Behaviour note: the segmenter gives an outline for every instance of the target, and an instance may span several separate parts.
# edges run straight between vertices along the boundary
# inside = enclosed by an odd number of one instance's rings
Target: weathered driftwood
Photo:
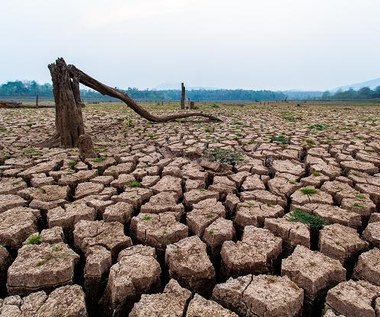
[[[125,103],[133,110],[141,116],[146,119],[153,122],[167,122],[179,119],[197,116],[207,118],[214,121],[221,121],[220,119],[212,115],[207,114],[200,112],[182,113],[165,116],[157,116],[151,113],[139,105],[131,98],[127,94],[123,92],[108,86],[102,83],[91,77],[73,65],[67,65],[71,76],[76,78],[82,84],[95,90],[104,95],[107,95],[119,99]]]
[[[204,117],[214,121],[222,121],[216,117],[201,112],[183,113],[164,116],[156,116],[140,106],[131,98],[125,93],[104,84],[91,77],[73,65],[66,65],[64,58],[60,58],[48,66],[51,74],[53,85],[53,91],[56,107],[56,115],[55,119],[56,129],[56,133],[41,145],[48,147],[54,147],[58,146],[67,147],[74,147],[78,145],[79,136],[84,134],[84,127],[81,108],[83,104],[80,97],[80,92],[79,85],[80,83],[95,90],[104,95],[107,95],[119,99],[125,103],[134,111],[147,120],[154,122],[167,122],[179,119],[197,116]]]

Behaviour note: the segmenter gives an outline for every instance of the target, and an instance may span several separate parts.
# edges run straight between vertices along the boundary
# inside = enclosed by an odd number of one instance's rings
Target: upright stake
[[[184,83],[181,83],[181,109],[185,109],[185,96],[186,94],[185,87]]]

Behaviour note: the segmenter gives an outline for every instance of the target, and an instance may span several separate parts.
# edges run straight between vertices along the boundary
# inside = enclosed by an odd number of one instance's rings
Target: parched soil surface
[[[98,157],[81,161],[77,149],[48,149],[35,146],[54,133],[54,109],[0,109],[0,317],[99,316],[243,316],[272,317],[313,316],[380,317],[380,105],[307,104],[298,107],[287,103],[257,105],[200,105],[200,109],[221,117],[223,123],[207,122],[197,119],[161,124],[152,124],[138,117],[119,103],[84,107],[85,130],[92,136]],[[160,106],[146,105],[151,110],[161,115],[175,112],[173,105]],[[212,160],[217,155],[227,163]]]

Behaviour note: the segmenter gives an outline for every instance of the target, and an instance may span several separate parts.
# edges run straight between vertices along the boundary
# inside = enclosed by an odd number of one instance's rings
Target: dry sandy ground
[[[369,316],[380,317],[380,105],[357,105],[306,103],[299,107],[292,103],[258,104],[249,105],[202,104],[199,108],[223,118],[223,123],[211,123],[196,119],[165,124],[152,124],[138,117],[121,104],[104,104],[83,108],[86,130],[93,138],[99,158],[80,161],[77,149],[42,149],[34,146],[54,133],[54,109],[0,109],[0,316],[240,316]],[[161,114],[175,112],[175,104],[161,106],[146,105],[150,110]],[[231,164],[216,162],[215,158],[235,162]]]

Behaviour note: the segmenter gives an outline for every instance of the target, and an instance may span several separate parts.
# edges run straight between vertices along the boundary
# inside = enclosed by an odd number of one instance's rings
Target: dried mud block
[[[95,209],[86,205],[85,203],[81,202],[77,203],[66,204],[64,207],[58,207],[51,209],[47,212],[47,219],[49,228],[57,226],[61,227],[65,230],[73,230],[75,225],[82,220],[95,220],[97,214]]]
[[[64,233],[62,227],[56,226],[51,228],[45,229],[43,229],[40,234],[41,238],[41,241],[47,243],[51,244],[55,244],[61,242],[65,242],[65,238]]]
[[[90,304],[89,309],[91,313],[97,309],[95,304],[102,293],[103,287],[102,287],[106,277],[112,264],[112,257],[111,252],[102,246],[96,245],[97,246],[90,247],[85,255],[84,280],[84,287],[86,294],[87,300]]]
[[[341,203],[343,198],[349,198],[354,197],[357,193],[357,191],[348,184],[335,180],[333,181],[325,182],[320,189],[328,193],[333,196],[335,201],[336,201],[340,204]]]
[[[268,185],[269,189],[270,192],[283,198],[285,198],[289,197],[297,190],[302,187],[302,185],[296,181],[292,179],[290,179],[283,177],[277,176],[268,181]]]
[[[28,188],[30,191],[29,195],[32,200],[29,206],[32,208],[47,210],[52,209],[58,206],[64,205],[67,201],[69,190],[69,186],[47,185],[39,188]]]
[[[311,186],[307,187],[304,187],[298,190],[294,193],[291,195],[292,205],[293,206],[303,206],[303,205],[312,203],[317,204],[324,204],[333,205],[333,199],[331,195],[327,193],[315,188]]]
[[[3,194],[5,195],[0,195],[0,213],[1,213],[10,209],[18,207],[22,207],[27,205],[27,201],[20,197],[21,196],[10,194]]]
[[[305,167],[300,163],[296,161],[286,160],[274,160],[272,166],[276,173],[288,173],[296,176],[299,177],[303,176],[305,173]]]
[[[244,191],[240,193],[240,198],[243,202],[253,200],[272,205],[279,205],[283,207],[284,207],[288,204],[287,203],[285,199],[273,194],[268,191],[264,190],[256,190],[252,191]]]
[[[105,176],[112,176],[115,178],[123,174],[129,174],[134,170],[135,164],[131,162],[124,162],[126,163],[121,163],[117,165],[110,166],[107,168],[105,170],[103,174]]]
[[[4,178],[0,179],[0,195],[4,195],[15,194],[20,190],[27,188],[27,185],[25,181],[21,178],[15,178],[12,177],[8,178]]]
[[[120,252],[117,263],[111,267],[106,289],[103,297],[101,301],[105,310],[105,316],[125,316],[125,310],[137,300],[141,294],[154,291],[158,289],[160,285],[160,281],[161,267],[156,258],[155,248],[140,245],[136,245],[128,248]]]
[[[209,186],[209,190],[218,192],[222,195],[226,195],[230,193],[234,193],[237,191],[235,182],[229,179],[228,177],[224,176],[215,176],[213,180],[213,184]]]
[[[355,160],[352,160],[348,161],[344,161],[340,162],[341,166],[346,169],[350,171],[351,170],[353,170],[370,174],[374,174],[379,172],[379,168],[374,165],[373,163],[360,161]]]
[[[242,316],[275,317],[296,317],[301,316],[304,296],[304,291],[287,277],[283,277],[268,275],[246,275],[235,279],[231,278],[222,284],[217,284],[213,290],[212,297],[218,303]]]
[[[292,222],[285,218],[275,218],[277,219],[266,218],[264,224],[264,228],[270,230],[274,235],[283,239],[285,249],[288,249],[288,251],[292,251],[294,247],[298,245],[302,245],[310,249],[310,231],[309,227],[305,224],[298,222]]]
[[[145,294],[142,295],[140,301],[134,304],[134,306],[129,316],[132,317],[165,316],[182,317],[185,311],[187,303],[190,299],[192,295],[190,291],[186,289],[181,287],[175,279],[171,279],[165,287],[163,293],[149,295]]]
[[[80,183],[76,188],[75,193],[75,197],[76,199],[80,199],[84,197],[92,195],[96,195],[102,192],[104,188],[104,185],[99,183],[85,182],[84,183]]]
[[[324,219],[326,222],[331,224],[336,223],[354,228],[358,228],[362,225],[362,221],[361,216],[357,213],[335,206],[323,204],[307,204],[302,206],[302,210],[306,211],[310,213],[318,216]]]
[[[136,208],[140,208],[142,204],[149,200],[149,199],[153,194],[151,190],[150,189],[142,188],[129,188],[124,192],[119,195],[112,198],[115,202],[123,202],[131,204]]]
[[[222,265],[224,273],[228,276],[236,276],[248,274],[259,274],[272,272],[274,264],[282,252],[282,240],[266,229],[257,228],[253,226],[248,226],[244,228],[242,240],[237,242],[229,241],[224,242],[221,251]]]
[[[197,203],[193,205],[193,210],[186,214],[186,222],[189,228],[192,232],[200,237],[202,237],[206,228],[217,219],[225,217],[226,213],[225,208],[221,202],[217,202],[216,199],[207,199]]]
[[[174,192],[181,196],[182,192],[182,188],[181,184],[182,182],[181,178],[171,176],[167,175],[168,176],[163,176],[157,184],[150,188],[152,189],[154,193],[167,192]]]
[[[287,276],[300,287],[304,289],[305,293],[305,306],[307,311],[318,311],[326,293],[328,290],[346,279],[346,271],[338,260],[335,260],[328,257],[317,251],[312,251],[302,246],[297,246],[292,255],[282,261],[281,276]]]
[[[79,285],[72,285],[68,286],[63,286],[54,290],[48,295],[43,291],[36,292],[22,298],[19,296],[10,296],[0,301],[0,317],[30,317],[34,316],[43,317],[50,317],[54,316],[67,317],[75,316],[76,317],[86,317],[88,316],[86,308],[85,295],[82,289]]]
[[[23,207],[18,207],[16,208],[10,209],[0,214],[0,244],[15,250],[21,247],[23,242],[28,237],[33,233],[37,232],[37,224],[39,216],[39,211],[34,209]]]
[[[130,237],[124,235],[124,227],[121,223],[117,222],[91,221],[83,220],[76,224],[74,230],[73,234],[74,238],[74,245],[78,248],[84,253],[87,253],[89,248],[97,245],[101,245],[111,252],[113,258],[116,258],[117,254],[123,249],[132,245]]]
[[[58,181],[58,185],[62,185],[60,186],[67,185],[72,186],[76,185],[80,183],[88,182],[92,179],[98,175],[98,174],[97,170],[83,170],[75,173],[64,175],[62,175],[60,179]]]
[[[265,189],[265,186],[260,176],[256,175],[251,175],[247,176],[241,186],[241,189],[244,191],[263,190]]]
[[[284,216],[284,210],[282,206],[263,203],[256,201],[252,200],[237,204],[236,213],[234,223],[241,228],[251,225],[258,227],[263,227],[266,218],[276,218]]]
[[[141,213],[157,213],[157,214],[165,212],[172,212],[177,214],[179,219],[184,212],[184,206],[177,203],[179,197],[176,193],[170,192],[162,192],[158,194],[150,197],[149,202],[148,202],[141,206]]]
[[[184,204],[189,207],[192,207],[193,205],[198,203],[203,200],[210,199],[214,199],[218,200],[219,198],[219,193],[213,191],[201,189],[194,189],[184,194]]]
[[[380,248],[380,222],[371,222],[373,223],[369,223],[363,233],[363,238],[367,241],[374,245],[375,247]]]
[[[40,290],[50,290],[60,286],[73,283],[74,273],[75,266],[79,260],[79,256],[64,243],[59,243],[52,245],[45,243],[38,245],[24,245],[18,252],[17,257],[8,270],[7,287],[8,293],[12,295],[23,295]]]
[[[219,218],[206,228],[204,232],[203,239],[206,243],[210,249],[213,256],[217,256],[219,253],[224,241],[233,240],[235,236],[235,229],[232,221],[223,218]]]
[[[212,317],[216,316],[221,317],[238,317],[238,315],[231,311],[225,308],[212,300],[207,300],[201,296],[196,293],[193,298],[190,302],[186,313],[186,317],[196,317],[200,316],[205,317]]]
[[[369,245],[366,241],[362,240],[356,230],[339,224],[334,224],[326,226],[320,230],[319,237],[319,251],[328,256],[334,259],[338,260],[344,265],[348,264],[348,261],[354,260],[357,255],[368,249]]]
[[[357,279],[365,280],[373,284],[380,286],[380,249],[375,248],[367,252],[365,252],[360,255],[354,270],[354,277]]]
[[[102,216],[104,221],[107,222],[119,222],[123,224],[125,224],[129,223],[132,217],[133,213],[133,205],[128,203],[122,202],[118,202],[118,203],[108,206],[105,209]]]
[[[357,281],[349,280],[341,283],[328,291],[325,304],[326,308],[330,308],[334,311],[347,317],[375,317],[376,316],[374,305],[373,306],[374,300],[380,296],[380,287],[371,284],[365,281]]]
[[[206,252],[206,244],[202,242],[198,236],[194,236],[183,239],[175,244],[168,245],[166,249],[165,260],[168,267],[170,277],[175,279],[182,285],[195,292],[201,293],[205,293],[211,290],[214,285],[215,279],[215,270]]]
[[[139,242],[159,249],[160,250],[164,250],[168,244],[174,243],[188,236],[188,227],[177,220],[175,214],[170,212],[155,214],[141,213],[137,216],[132,218],[130,229]]]

